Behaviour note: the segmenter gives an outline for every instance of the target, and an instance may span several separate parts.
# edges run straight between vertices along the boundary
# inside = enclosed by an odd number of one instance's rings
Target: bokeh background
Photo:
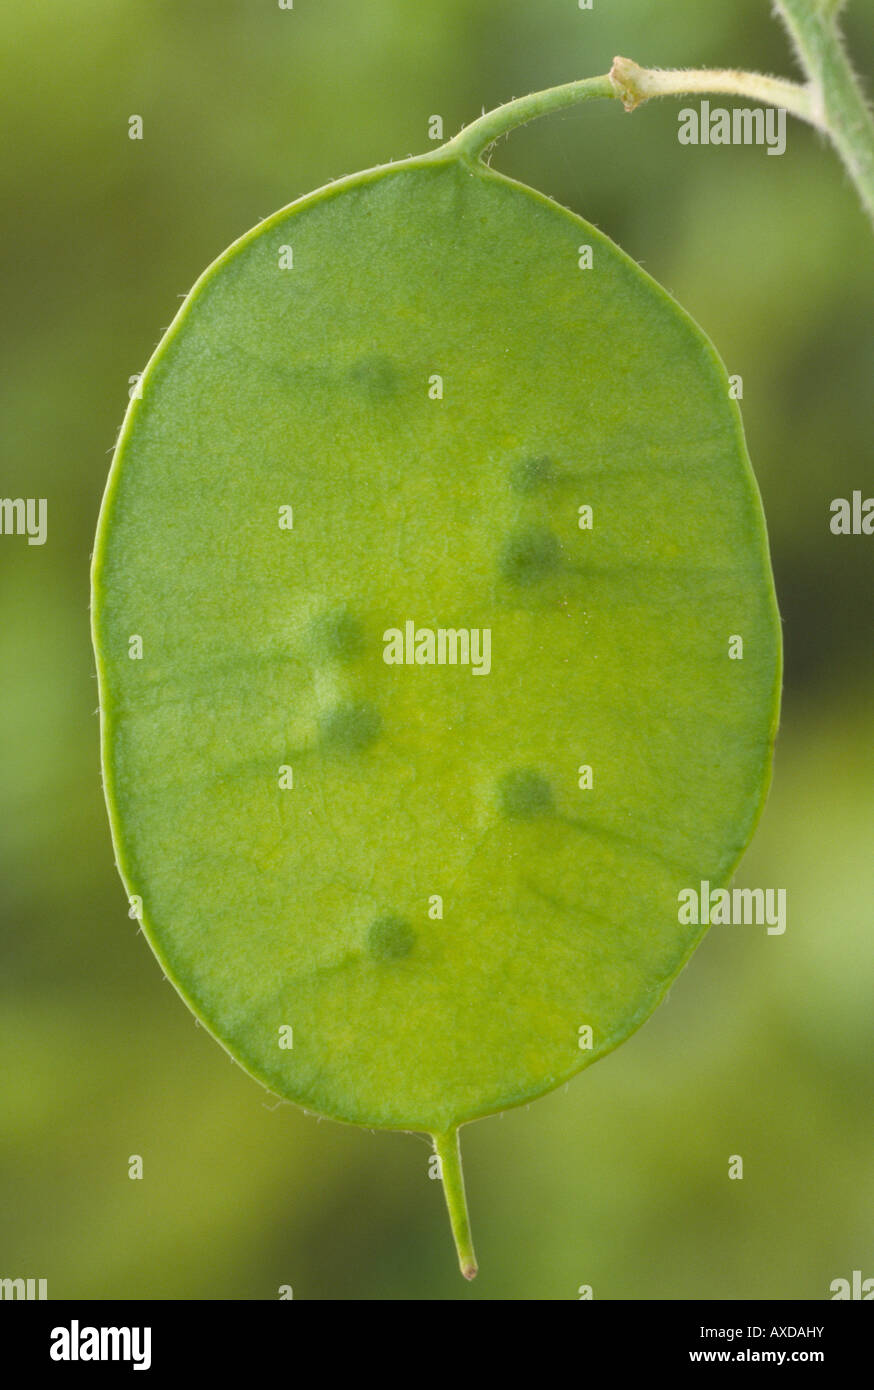
[[[0,372],[1,495],[48,498],[48,544],[0,537],[0,1276],[47,1277],[50,1297],[260,1299],[290,1283],[297,1299],[574,1299],[584,1283],[601,1299],[827,1298],[833,1278],[874,1275],[872,1127],[874,804],[871,538],[829,534],[830,499],[873,493],[874,235],[836,158],[810,129],[791,123],[787,153],[678,145],[676,101],[626,115],[610,102],[557,115],[513,134],[493,162],[598,224],[676,295],[745,380],[744,420],[768,518],[786,641],[786,689],[772,795],[736,882],[788,888],[790,926],[782,938],[752,927],[714,929],[646,1027],[564,1090],[462,1132],[481,1275],[470,1287],[458,1277],[439,1183],[429,1181],[425,1140],[322,1123],[266,1096],[193,1021],[129,919],[110,844],[99,778],[96,690],[88,627],[88,564],[99,503],[129,384],[204,265],[259,218],[333,177],[427,148],[427,118],[441,113],[448,134],[486,108],[521,93],[607,69],[615,52],[655,66],[721,65],[794,72],[788,45],[765,0],[598,0],[590,13],[567,0],[297,0],[291,12],[268,0],[7,0],[0,12],[0,91],[3,318]],[[874,17],[862,1],[851,6],[846,27],[859,71],[874,75]],[[128,1155],[144,1156],[144,1180],[128,1180]],[[129,115],[143,115],[145,139],[128,140]],[[744,1180],[728,1181],[731,1154],[744,1157]]]

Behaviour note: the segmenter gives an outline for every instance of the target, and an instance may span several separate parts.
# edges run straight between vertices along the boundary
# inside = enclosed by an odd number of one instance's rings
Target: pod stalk
[[[440,1162],[440,1171],[451,1228],[457,1251],[461,1274],[470,1281],[476,1276],[478,1269],[473,1244],[463,1176],[458,1128],[441,1135],[433,1135],[434,1151]]]
[[[776,0],[777,8],[789,32],[807,80],[801,83],[758,72],[732,69],[659,69],[642,67],[631,59],[617,55],[608,73],[576,80],[518,98],[483,114],[426,158],[458,157],[473,162],[481,161],[499,139],[535,118],[596,99],[619,100],[628,113],[654,98],[723,94],[782,109],[827,134],[840,155],[870,216],[874,219],[874,116],[849,61],[838,26],[840,0]]]

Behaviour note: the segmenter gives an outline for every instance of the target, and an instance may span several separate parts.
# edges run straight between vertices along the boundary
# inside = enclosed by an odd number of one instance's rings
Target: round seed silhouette
[[[347,177],[278,212],[232,245],[200,278],[149,363],[123,425],[104,500],[93,562],[93,624],[100,692],[104,778],[117,861],[128,893],[142,899],[142,927],[169,980],[229,1053],[270,1090],[325,1117],[434,1135],[463,1272],[476,1272],[459,1165],[458,1126],[548,1092],[621,1042],[652,1012],[706,929],[678,920],[681,889],[728,882],[763,805],[777,716],[781,643],[762,512],[726,373],[709,341],[665,291],[594,227],[532,190],[451,149]]]
[[[409,924],[404,919],[388,916],[376,920],[369,928],[367,934],[367,947],[374,958],[383,961],[392,961],[399,960],[408,955],[414,945],[415,935]]]

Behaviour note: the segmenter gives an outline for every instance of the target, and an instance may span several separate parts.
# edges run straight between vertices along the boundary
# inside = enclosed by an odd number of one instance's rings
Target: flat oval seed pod
[[[455,1135],[461,1123],[541,1096],[617,1045],[651,1013],[705,931],[679,894],[728,881],[763,805],[777,716],[781,643],[762,513],[727,375],[709,341],[669,295],[591,224],[450,147],[336,182],[260,223],[204,272],[151,359],[123,425],[101,513],[92,577],[105,784],[119,869],[162,970],[236,1061],[274,1093],[336,1120],[434,1135],[464,1271],[474,1273]]]

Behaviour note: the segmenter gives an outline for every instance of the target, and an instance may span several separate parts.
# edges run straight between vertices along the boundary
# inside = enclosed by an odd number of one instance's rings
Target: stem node
[[[632,60],[619,56],[615,56],[609,75],[610,81],[626,112],[631,112],[648,98],[640,94],[642,77],[644,70]]]

